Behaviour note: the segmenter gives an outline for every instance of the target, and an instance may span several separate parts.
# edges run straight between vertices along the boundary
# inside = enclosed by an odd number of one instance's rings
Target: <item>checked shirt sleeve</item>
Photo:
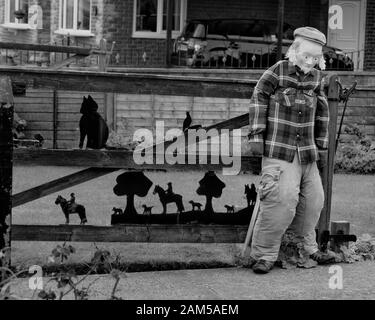
[[[319,150],[323,150],[328,149],[328,138],[329,132],[328,128],[329,124],[329,110],[327,98],[324,92],[324,84],[322,80],[320,86],[318,87],[317,98],[317,107],[315,117],[315,142]]]
[[[279,62],[264,72],[262,76],[259,80],[255,88],[252,96],[250,100],[249,115],[249,135],[248,133],[249,142],[263,142],[263,133],[265,132],[267,120],[267,111],[269,103],[270,96],[275,90],[279,82],[279,78],[280,62]]]

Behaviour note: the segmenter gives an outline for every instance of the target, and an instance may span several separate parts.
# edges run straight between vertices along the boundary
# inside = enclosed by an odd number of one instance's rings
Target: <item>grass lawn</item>
[[[113,207],[125,207],[127,198],[114,195],[112,190],[115,184],[116,178],[121,171],[116,172],[29,203],[14,209],[12,219],[14,224],[60,224],[65,222],[61,209],[53,203],[59,193],[67,198],[72,191],[76,194],[76,202],[83,204],[86,208],[89,224],[96,225],[109,225]],[[211,263],[215,261],[222,263],[232,264],[241,246],[237,244],[180,244],[124,243],[97,243],[99,247],[108,249],[121,255],[122,259],[130,263],[135,262],[188,262]],[[375,180],[373,176],[347,175],[341,174],[334,177],[331,220],[348,220],[351,224],[351,232],[357,235],[368,233],[375,236]],[[172,173],[150,171],[145,173],[154,184],[158,184],[165,188],[168,182],[172,181],[174,192],[183,195],[185,210],[191,210],[190,199],[205,204],[205,198],[196,194],[198,182],[205,174],[198,172]],[[60,167],[31,167],[15,166],[14,172],[13,194],[48,181],[80,170],[80,168]],[[235,205],[239,208],[247,206],[244,194],[244,185],[253,182],[257,184],[261,177],[248,174],[241,174],[237,176],[218,176],[226,185],[221,198],[213,201],[214,210],[224,211],[224,204]],[[48,256],[57,243],[45,242],[13,242],[12,263],[16,265],[28,266],[32,264],[44,264]],[[95,249],[95,243],[72,243],[77,249],[77,254],[72,256],[72,262],[89,261]],[[152,194],[153,187],[145,198],[135,198],[135,205],[138,212],[142,214],[142,203],[153,207],[153,213],[161,212],[162,207],[157,196]],[[71,224],[79,224],[79,218],[74,214],[71,218]],[[176,212],[175,204],[170,204],[168,208],[169,212]]]

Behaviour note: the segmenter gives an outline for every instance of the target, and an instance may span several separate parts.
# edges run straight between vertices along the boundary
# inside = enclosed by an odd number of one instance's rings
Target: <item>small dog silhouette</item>
[[[154,206],[147,207],[146,205],[142,205],[142,206],[144,209],[143,214],[147,214],[151,215],[151,211],[153,207]]]
[[[234,213],[234,205],[230,206],[229,205],[225,205],[226,210],[227,208],[227,213]]]
[[[121,208],[117,208],[113,207],[112,212],[113,210],[114,214],[123,214],[123,210]]]
[[[191,200],[191,201],[188,202],[192,205],[192,211],[194,211],[195,207],[197,207],[199,212],[200,211],[201,211],[202,204],[201,204],[197,202],[195,202]]]

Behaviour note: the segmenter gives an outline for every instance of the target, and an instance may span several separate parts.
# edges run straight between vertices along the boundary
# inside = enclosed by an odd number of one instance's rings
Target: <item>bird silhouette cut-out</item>
[[[184,119],[183,126],[183,132],[185,132],[190,126],[192,122],[192,119],[189,113],[190,112],[186,112],[186,118]]]

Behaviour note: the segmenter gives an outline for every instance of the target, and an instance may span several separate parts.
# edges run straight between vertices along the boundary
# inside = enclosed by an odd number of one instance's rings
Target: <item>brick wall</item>
[[[255,1],[241,0],[232,0],[229,5],[228,0],[188,0],[187,19],[202,18],[223,18],[227,17],[240,18],[260,18],[277,20],[278,12],[278,0],[259,0]],[[289,0],[285,2],[285,21],[297,27],[301,26],[308,25],[318,28],[325,33],[327,29],[328,9],[328,2],[324,0],[320,1],[298,0]]]
[[[0,41],[9,42],[35,43],[37,42],[37,31],[35,30],[17,30],[4,28],[3,26],[0,26]],[[5,23],[5,0],[2,0],[0,6],[0,25],[4,23]],[[29,0],[29,4],[36,4],[39,2],[36,0]]]
[[[367,0],[366,21],[365,47],[364,70],[375,70],[375,14],[375,0]]]
[[[150,39],[132,38],[133,18],[133,8],[134,0],[104,0],[104,29],[103,34],[106,39],[110,41],[116,41],[116,44],[114,56],[118,55],[120,65],[139,66],[145,65],[150,66],[164,66],[165,60],[165,39]],[[188,0],[187,19],[200,18],[221,18],[225,17],[248,18],[257,18],[277,19],[277,0],[247,1],[249,0],[232,0],[229,5],[228,0]],[[318,28],[324,32],[327,30],[328,8],[328,0],[322,0],[312,2],[308,0],[291,0],[286,2],[285,7],[285,21],[296,26],[310,25]],[[143,53],[146,53],[146,61],[143,60]]]
[[[94,10],[92,9],[91,13],[91,32],[94,36],[90,37],[86,37],[70,36],[70,45],[89,46],[98,46],[99,42],[103,37],[103,0],[92,0],[92,8],[97,6],[97,15],[94,15]],[[51,9],[50,27],[49,25],[51,41],[61,44],[63,41],[66,45],[67,37],[64,35],[59,35],[54,32],[59,29],[59,0],[51,0]],[[45,1],[49,2],[48,0]]]
[[[104,16],[103,35],[105,39],[110,42],[115,41],[116,44],[113,57],[117,57],[120,65],[137,66],[137,65],[158,66],[165,66],[165,39],[154,39],[132,38],[134,4],[134,0],[103,0],[104,4]],[[146,61],[143,60],[145,56]]]

